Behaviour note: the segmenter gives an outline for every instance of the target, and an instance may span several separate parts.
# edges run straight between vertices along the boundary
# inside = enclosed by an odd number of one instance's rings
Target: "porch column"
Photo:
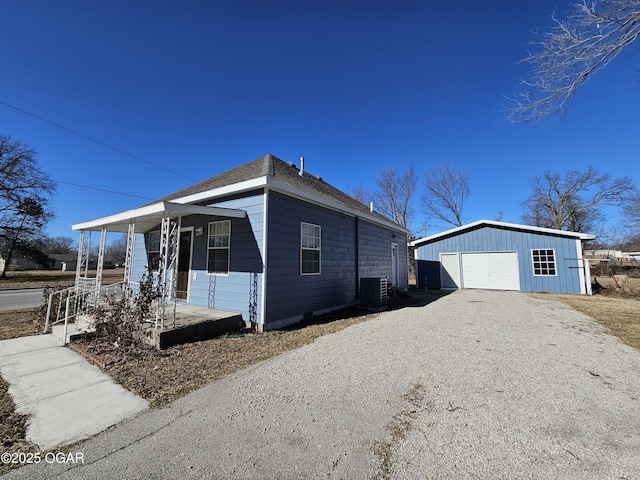
[[[173,321],[172,325],[175,329],[176,321],[177,291],[178,277],[178,267],[180,243],[181,215],[179,213],[177,221],[172,222],[171,241],[170,282],[170,288],[169,297],[173,302]]]
[[[123,279],[124,287],[123,291],[125,296],[129,296],[131,289],[131,285],[133,265],[135,246],[135,223],[132,219],[128,226],[124,271],[124,275]]]
[[[160,261],[158,273],[158,278],[160,294],[160,303],[156,320],[156,327],[164,328],[164,321],[166,318],[166,306],[169,300],[173,300],[174,304],[173,313],[173,325],[175,326],[177,278],[178,259],[179,249],[179,233],[181,222],[181,216],[178,216],[178,221],[172,221],[170,217],[163,217],[161,225],[160,252]]]
[[[78,254],[76,270],[75,288],[77,294],[81,288],[81,283],[85,283],[80,279],[86,279],[89,262],[91,231],[81,230],[80,235],[80,239],[78,245]]]
[[[101,235],[97,263],[97,269],[94,290],[93,299],[94,305],[97,305],[99,300],[101,284],[103,274],[104,258],[106,243],[107,231],[107,227],[102,227],[101,231]]]

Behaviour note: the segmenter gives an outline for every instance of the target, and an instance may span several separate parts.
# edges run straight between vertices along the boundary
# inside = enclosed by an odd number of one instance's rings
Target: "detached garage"
[[[591,281],[588,262],[583,260],[583,241],[595,239],[593,235],[485,220],[475,222],[409,243],[415,248],[417,287],[450,290],[465,288],[584,294],[591,294]]]

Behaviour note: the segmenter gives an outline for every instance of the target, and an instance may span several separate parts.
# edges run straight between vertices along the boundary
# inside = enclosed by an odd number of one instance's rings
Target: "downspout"
[[[589,260],[583,257],[583,244],[581,239],[576,240],[577,248],[577,254],[578,262],[582,264],[581,268],[579,270],[582,283],[581,288],[583,294],[592,295],[591,274],[590,269],[590,265]]]
[[[356,300],[360,298],[359,294],[360,290],[359,285],[359,265],[360,261],[359,254],[359,217],[355,217],[355,288]]]

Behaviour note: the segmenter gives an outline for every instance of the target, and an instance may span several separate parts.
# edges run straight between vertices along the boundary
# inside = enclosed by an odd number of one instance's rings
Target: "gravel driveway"
[[[13,471],[6,478],[348,478],[640,478],[640,352],[607,335],[596,322],[560,303],[534,299],[517,292],[463,291],[451,294],[428,305],[387,312],[375,319],[319,339],[315,343],[259,364],[180,399],[167,408],[147,412],[73,448],[84,456],[84,466],[42,464]]]

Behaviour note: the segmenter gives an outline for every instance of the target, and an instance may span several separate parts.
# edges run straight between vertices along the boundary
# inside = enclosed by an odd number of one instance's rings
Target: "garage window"
[[[534,249],[532,252],[532,257],[534,273],[535,276],[556,276],[556,268],[555,253],[553,249]]]

